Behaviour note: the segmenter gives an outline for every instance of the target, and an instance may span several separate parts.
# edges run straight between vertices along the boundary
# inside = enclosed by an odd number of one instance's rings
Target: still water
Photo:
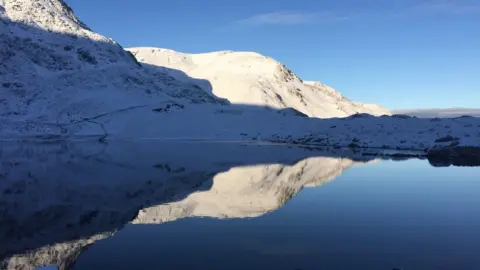
[[[392,161],[367,158],[348,150],[330,149],[313,149],[268,145],[249,145],[233,143],[212,143],[143,141],[139,142],[111,142],[107,145],[88,142],[36,144],[3,143],[1,147],[0,202],[0,266],[4,269],[283,269],[288,270],[327,269],[412,270],[437,269],[468,270],[480,269],[480,167],[432,167],[427,160]]]

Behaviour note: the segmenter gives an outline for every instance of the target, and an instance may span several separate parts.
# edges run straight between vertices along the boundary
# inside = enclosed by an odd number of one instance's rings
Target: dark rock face
[[[395,114],[391,116],[391,117],[403,119],[409,119],[413,117],[407,115],[401,114]]]
[[[367,113],[357,113],[355,114],[354,114],[348,117],[344,118],[345,119],[361,118],[363,118],[376,117],[372,115]]]
[[[283,116],[292,115],[301,117],[305,118],[309,118],[307,117],[309,116],[293,108],[283,108],[285,109],[278,110],[278,113],[282,114]]]
[[[460,139],[459,138],[455,138],[451,136],[445,136],[447,137],[443,137],[435,140],[435,143],[442,143],[455,141]]]
[[[480,147],[452,147],[448,148],[435,148],[430,150],[427,154],[428,159],[431,165],[437,167],[447,167],[452,165],[457,166],[480,166]]]

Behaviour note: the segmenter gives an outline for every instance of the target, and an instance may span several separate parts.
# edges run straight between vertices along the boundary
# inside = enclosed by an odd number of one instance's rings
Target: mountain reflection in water
[[[86,246],[109,236],[129,222],[136,224],[159,223],[186,217],[199,216],[221,218],[255,217],[277,209],[306,186],[318,186],[333,179],[349,167],[357,163],[348,158],[326,157],[327,153],[310,149],[268,145],[251,145],[228,143],[165,143],[114,141],[107,145],[92,142],[2,143],[1,155],[0,210],[2,222],[0,226],[2,267],[10,269],[33,269],[40,266],[59,265],[59,269],[69,269]]]
[[[0,269],[34,269],[38,267],[54,265],[61,269],[71,269],[85,250],[99,240],[108,238],[128,224],[159,224],[190,217],[207,217],[219,219],[246,218],[258,217],[280,208],[304,188],[319,186],[333,180],[352,166],[380,161],[364,157],[342,149],[318,149],[273,145],[255,145],[232,143],[160,142],[154,141],[114,141],[107,143],[77,142],[21,143],[5,142],[1,144],[0,205],[1,222],[0,227]],[[253,250],[261,250],[264,254],[297,253],[303,249],[294,246],[278,248],[273,243],[249,243]]]

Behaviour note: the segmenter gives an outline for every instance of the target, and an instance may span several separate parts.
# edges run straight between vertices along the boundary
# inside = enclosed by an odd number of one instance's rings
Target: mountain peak
[[[177,81],[167,74],[153,68],[142,68],[134,57],[113,40],[92,31],[76,17],[72,10],[63,0],[0,0],[0,117],[21,122],[26,120],[58,123],[73,122],[96,115],[135,106],[143,106],[153,102],[151,97],[157,97],[157,102],[162,102],[168,99],[179,99],[198,102],[218,102],[194,84],[187,84]]]
[[[0,0],[0,5],[10,20],[16,22],[20,22],[26,25],[32,26],[48,30],[65,33],[78,34],[82,30],[93,34],[89,28],[75,16],[70,6],[62,0],[39,0],[35,1],[27,0]]]
[[[129,63],[133,63],[132,58],[114,41],[92,31],[76,17],[71,8],[63,0],[40,0],[36,1],[26,0],[0,0],[0,10],[1,18],[4,23],[0,25],[2,42],[2,50],[11,56],[5,61],[14,60],[9,58],[26,58],[21,60],[23,68],[30,64],[29,68],[32,72],[39,71],[57,71],[78,69],[91,66],[115,63],[120,60]]]
[[[128,49],[136,56],[139,62],[154,66],[183,71],[182,76],[171,75],[180,80],[187,81],[191,78],[197,78],[209,82],[206,91],[211,92],[218,97],[226,99],[232,103],[271,107],[276,109],[291,108],[309,116],[322,118],[335,117],[343,117],[358,113],[366,113],[374,115],[391,114],[388,110],[379,106],[371,106],[356,102],[352,102],[344,97],[336,90],[319,82],[305,82],[282,63],[270,57],[253,52],[239,52],[225,51],[195,54],[182,53],[171,50],[155,48],[132,48]]]

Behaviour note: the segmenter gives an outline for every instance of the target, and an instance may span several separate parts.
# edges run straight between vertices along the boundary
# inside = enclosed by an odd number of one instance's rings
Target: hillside
[[[199,104],[226,104],[226,100],[217,99],[225,94],[232,103],[243,102],[247,104],[266,105],[278,108],[293,107],[312,115],[345,115],[358,112],[340,102],[334,113],[330,107],[331,97],[314,98],[315,91],[323,92],[322,87],[304,85],[288,70],[272,60],[268,60],[270,70],[257,69],[253,74],[244,74],[236,79],[240,81],[256,80],[260,85],[273,83],[271,76],[287,76],[271,85],[267,96],[258,92],[256,88],[251,90],[252,95],[245,95],[225,85],[218,91],[216,82],[201,78],[191,78],[181,70],[144,64],[140,65],[132,55],[113,40],[94,32],[75,16],[72,10],[65,2],[58,0],[0,0],[0,82],[0,122],[21,122],[42,123],[29,129],[38,133],[46,132],[53,127],[47,124],[77,123],[96,116],[169,101]],[[252,53],[245,55],[247,60],[251,54],[253,59],[265,57]],[[217,72],[221,78],[222,72],[205,68],[205,72]],[[210,83],[215,83],[215,92],[208,88]],[[238,72],[230,64],[231,72]],[[218,58],[230,62],[228,58]],[[233,57],[237,54],[225,54]]]
[[[156,69],[141,66],[130,53],[126,51],[116,42],[94,32],[78,19],[67,4],[59,0],[0,0],[0,120],[35,121],[46,123],[70,123],[101,114],[136,106],[140,106],[172,99],[179,99],[199,103],[215,103],[219,102],[193,84],[179,82],[167,74]]]
[[[325,118],[334,117],[345,117],[357,113],[366,113],[374,115],[387,115],[391,114],[389,110],[376,105],[359,103],[350,101],[333,88],[319,82],[304,82],[283,64],[269,57],[253,52],[238,52],[226,51],[198,54],[186,54],[167,49],[151,48],[130,48],[129,51],[133,53],[139,62],[156,66],[168,68],[173,72],[168,73],[180,81],[189,82],[192,78],[201,79],[208,83],[200,85],[204,90],[236,104],[248,104],[260,106],[267,106],[279,109],[291,107],[311,117]],[[174,70],[181,70],[180,74]]]

